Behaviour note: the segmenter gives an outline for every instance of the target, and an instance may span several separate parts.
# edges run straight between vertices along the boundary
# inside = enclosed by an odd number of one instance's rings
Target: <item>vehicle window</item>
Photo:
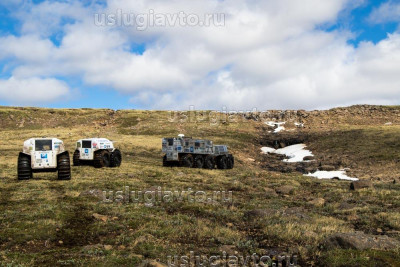
[[[48,151],[52,150],[52,140],[36,140],[35,143],[35,150],[38,151]]]
[[[168,146],[173,146],[174,141],[175,140],[171,138],[169,139],[168,140]]]
[[[82,148],[91,148],[91,141],[85,140],[87,141],[82,141]]]

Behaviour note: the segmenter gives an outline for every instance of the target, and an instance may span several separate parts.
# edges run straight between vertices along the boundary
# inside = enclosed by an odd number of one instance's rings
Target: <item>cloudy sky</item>
[[[226,106],[229,110],[272,109],[312,109],[359,104],[400,104],[400,0],[211,0],[83,0],[79,1],[1,0],[0,7],[0,105],[55,107],[101,107],[117,109],[188,109],[190,105],[198,109],[221,109]]]

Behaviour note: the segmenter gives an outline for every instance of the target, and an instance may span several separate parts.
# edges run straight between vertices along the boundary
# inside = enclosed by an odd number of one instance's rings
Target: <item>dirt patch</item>
[[[99,242],[99,236],[96,236],[96,232],[92,230],[92,224],[96,221],[93,217],[88,208],[79,204],[72,207],[70,211],[65,212],[66,219],[65,220],[62,227],[57,231],[56,240],[59,245],[71,247],[76,246],[82,246]]]

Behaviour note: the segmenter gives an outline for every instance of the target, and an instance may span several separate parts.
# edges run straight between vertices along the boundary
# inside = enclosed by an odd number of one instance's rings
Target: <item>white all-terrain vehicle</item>
[[[91,138],[89,139],[82,139],[77,141],[76,145],[76,149],[73,156],[73,165],[76,166],[91,163],[97,168],[108,167],[120,167],[122,160],[122,156],[120,150],[114,148],[113,142],[107,139],[103,138]]]
[[[69,153],[65,149],[63,141],[55,138],[32,138],[24,142],[23,151],[19,153],[18,162],[18,180],[26,180],[33,177],[33,173],[42,172],[58,172],[58,180],[71,180],[71,173]]]

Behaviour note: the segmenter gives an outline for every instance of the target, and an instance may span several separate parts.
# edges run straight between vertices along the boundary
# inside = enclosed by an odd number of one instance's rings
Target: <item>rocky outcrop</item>
[[[350,123],[354,125],[376,124],[385,125],[391,125],[400,123],[400,107],[366,105],[355,105],[355,106],[335,108],[328,110],[316,110],[312,111],[300,110],[270,110],[263,112],[253,112],[244,114],[244,118],[249,120],[264,121],[272,120],[275,121],[291,121],[304,124],[305,128],[312,126],[316,126],[323,127],[331,124],[344,123]]]

